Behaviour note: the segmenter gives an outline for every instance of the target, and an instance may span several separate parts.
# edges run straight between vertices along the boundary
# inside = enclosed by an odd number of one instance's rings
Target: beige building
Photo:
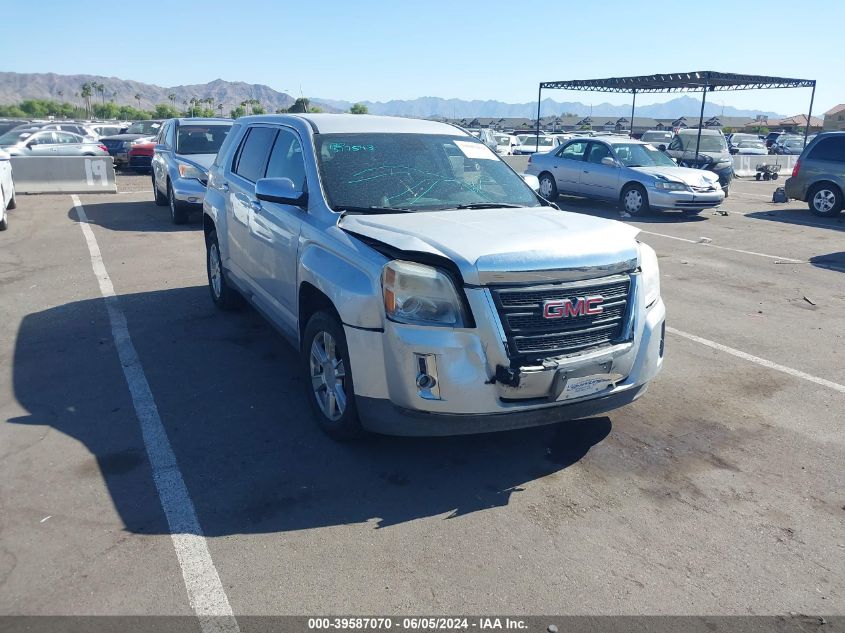
[[[823,129],[826,131],[838,131],[845,130],[845,104],[840,104],[827,111],[824,115]]]

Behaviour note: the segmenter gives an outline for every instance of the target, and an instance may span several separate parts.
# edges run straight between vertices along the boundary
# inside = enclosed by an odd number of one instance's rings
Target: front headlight
[[[391,320],[409,324],[451,327],[462,327],[466,321],[462,304],[451,280],[446,274],[433,267],[406,261],[394,260],[384,266],[382,277],[383,296],[386,316]]]
[[[684,183],[671,181],[664,181],[658,180],[655,184],[655,188],[664,190],[675,191],[688,191],[688,187]]]
[[[640,257],[641,281],[643,290],[645,306],[650,307],[660,296],[660,290],[659,269],[657,256],[654,250],[649,246],[643,243],[639,243]]]
[[[178,170],[181,178],[202,180],[206,178],[205,172],[192,165],[184,163],[178,163]]]

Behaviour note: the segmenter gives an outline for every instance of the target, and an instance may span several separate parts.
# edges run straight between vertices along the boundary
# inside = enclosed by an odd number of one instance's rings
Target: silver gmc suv
[[[245,299],[266,316],[301,352],[301,370],[309,401],[322,428],[336,439],[350,438],[365,430],[398,435],[444,435],[492,431],[553,423],[598,414],[628,404],[641,395],[662,366],[665,316],[655,251],[635,239],[639,230],[622,223],[562,211],[542,198],[488,147],[461,129],[439,122],[365,115],[305,114],[238,118],[210,167],[203,205],[208,277],[212,300],[223,309],[236,308]]]

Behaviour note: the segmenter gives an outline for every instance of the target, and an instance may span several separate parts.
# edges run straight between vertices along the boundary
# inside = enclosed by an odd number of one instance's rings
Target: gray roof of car
[[[712,135],[722,135],[721,130],[701,128],[701,136]],[[679,130],[678,134],[692,134],[697,135],[699,131],[699,128],[691,127],[693,128],[683,128]]]
[[[644,145],[649,144],[636,139],[631,139],[631,138],[613,135],[606,135],[608,136],[583,137],[577,136],[570,140],[593,141],[602,141],[611,145],[618,144],[640,144]]]
[[[231,119],[214,117],[182,117],[176,119],[180,125],[184,124],[195,123],[203,124],[208,123],[223,123],[232,124],[233,120]]]
[[[393,133],[426,134],[467,135],[467,133],[452,125],[435,121],[400,117],[366,115],[317,113],[294,113],[281,115],[259,115],[241,118],[237,122],[250,123],[264,122],[269,123],[284,123],[292,118],[307,121],[317,133]]]

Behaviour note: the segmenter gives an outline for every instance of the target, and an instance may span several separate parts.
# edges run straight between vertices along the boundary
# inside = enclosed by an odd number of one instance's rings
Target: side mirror
[[[662,152],[664,152],[667,150],[667,146],[665,144],[662,144],[658,145],[658,150]]]
[[[256,198],[259,200],[302,207],[307,206],[308,196],[307,192],[297,190],[292,180],[285,178],[263,178],[258,180],[255,186]]]
[[[611,167],[616,167],[617,165],[616,161],[610,156],[606,156],[602,158],[601,163],[603,165]]]
[[[529,174],[522,174],[522,178],[535,193],[540,193],[540,186],[539,179],[535,175]]]
[[[731,147],[729,150],[730,154],[737,154],[739,150],[739,148],[735,147]]]
[[[32,149],[35,144],[37,144],[33,141],[31,141],[25,144],[25,148]]]

